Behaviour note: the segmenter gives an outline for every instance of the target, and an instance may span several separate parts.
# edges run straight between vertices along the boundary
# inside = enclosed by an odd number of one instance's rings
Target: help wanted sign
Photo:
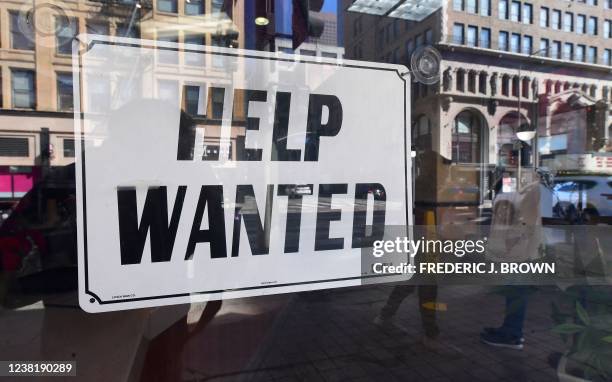
[[[411,225],[409,130],[409,81],[403,66],[136,40],[84,36],[85,47],[75,45],[75,94],[79,94],[76,123],[79,262],[79,302],[84,311],[95,312],[359,285],[372,274],[362,267],[362,252],[384,236],[386,227]]]

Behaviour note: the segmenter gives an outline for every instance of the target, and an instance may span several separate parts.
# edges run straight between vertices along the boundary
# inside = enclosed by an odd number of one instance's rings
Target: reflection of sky
[[[338,0],[325,0],[321,11],[323,12],[336,13],[337,11],[337,6]]]
[[[275,5],[275,15],[276,33],[283,35],[292,35],[292,30],[291,26],[292,24],[292,2],[287,0],[276,0]],[[324,0],[323,6],[320,12],[332,13],[336,14],[337,10],[338,0]]]

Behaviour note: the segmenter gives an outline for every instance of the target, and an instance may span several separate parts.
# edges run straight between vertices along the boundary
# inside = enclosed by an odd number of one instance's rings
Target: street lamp
[[[518,156],[517,179],[517,191],[521,191],[521,173],[522,151],[522,142],[526,143],[534,139],[536,135],[536,131],[521,131],[516,133],[516,135],[519,140]]]
[[[528,142],[536,137],[537,125],[533,131],[520,131],[522,118],[521,109],[521,105],[523,89],[522,68],[523,64],[521,60],[519,63],[518,78],[518,94],[517,117],[517,124],[516,135],[519,140],[518,156],[517,179],[517,191],[520,191],[521,180],[522,144],[521,142]],[[527,55],[527,59],[541,53],[550,50],[550,46],[531,52]],[[537,154],[538,147],[536,147],[535,149]],[[539,109],[536,113],[539,113]]]

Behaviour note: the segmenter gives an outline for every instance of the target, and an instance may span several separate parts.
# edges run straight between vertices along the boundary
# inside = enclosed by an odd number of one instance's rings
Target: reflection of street
[[[557,381],[556,372],[548,363],[548,358],[563,348],[559,336],[551,332],[550,301],[556,296],[552,289],[545,288],[533,296],[531,308],[528,313],[525,331],[530,341],[523,352],[490,348],[478,342],[478,333],[482,326],[490,325],[490,317],[503,317],[503,305],[490,295],[491,290],[480,286],[460,287],[441,287],[439,299],[449,306],[450,310],[438,312],[438,322],[444,340],[462,349],[465,354],[449,358],[427,350],[420,342],[422,331],[418,310],[414,309],[415,301],[407,301],[397,313],[407,333],[382,330],[373,324],[371,318],[380,310],[393,286],[375,286],[370,288],[332,290],[321,292],[310,292],[312,298],[290,295],[228,301],[207,328],[190,339],[182,350],[183,369],[182,378],[188,381],[205,380],[266,381],[277,380],[298,381],[381,380],[387,381],[400,380],[473,381],[516,380]],[[414,295],[407,300],[418,298]]]

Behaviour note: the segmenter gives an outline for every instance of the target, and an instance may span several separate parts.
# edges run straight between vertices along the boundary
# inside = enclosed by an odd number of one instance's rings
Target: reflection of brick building
[[[27,192],[41,172],[41,167],[66,165],[74,161],[72,65],[72,39],[79,33],[90,33],[115,36],[140,37],[144,39],[224,46],[244,46],[243,22],[234,23],[231,18],[244,19],[244,9],[240,2],[234,3],[223,0],[158,0],[68,1],[52,0],[36,2],[37,6],[32,13],[32,1],[11,0],[0,3],[0,68],[1,72],[0,115],[0,201],[15,200]],[[179,95],[179,89],[184,89],[182,82],[171,89],[162,80],[155,92],[161,97],[163,92],[169,92],[178,97],[185,97],[183,104],[193,103],[194,88]],[[182,54],[175,63],[189,65]],[[109,94],[109,89],[92,89],[103,94]],[[96,103],[112,102],[104,99],[96,99]],[[195,90],[196,104],[199,93]],[[180,76],[183,80],[189,74]]]
[[[441,7],[421,22],[413,22],[387,16],[375,16],[360,12],[347,12],[345,22],[345,46],[347,58],[408,64],[411,53],[421,45],[434,45],[442,54],[441,81],[433,86],[413,85],[413,141],[419,150],[432,150],[440,155],[437,163],[417,158],[417,162],[424,163],[418,170],[427,174],[428,179],[436,178],[437,182],[417,182],[417,202],[485,205],[493,197],[491,169],[497,166],[513,172],[516,167],[516,132],[519,126],[538,126],[541,159],[577,152],[590,155],[610,155],[610,102],[612,98],[612,31],[612,11],[608,2],[602,1],[595,5],[584,2],[561,2],[552,0],[506,1],[444,0]],[[461,190],[462,198],[448,198],[445,188]],[[345,0],[343,7],[348,9],[353,1]]]

